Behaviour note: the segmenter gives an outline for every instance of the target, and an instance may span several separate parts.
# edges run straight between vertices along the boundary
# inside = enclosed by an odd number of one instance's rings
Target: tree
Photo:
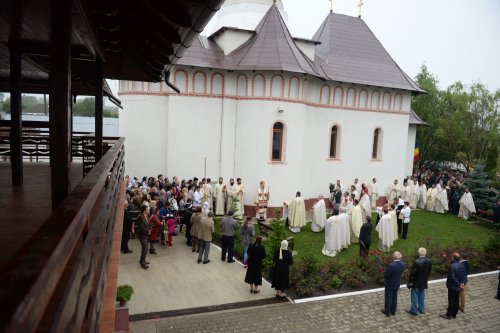
[[[95,98],[91,97],[87,97],[82,100],[79,100],[74,104],[73,109],[73,115],[75,116],[94,117],[95,115]]]
[[[492,191],[490,187],[492,182],[491,181],[488,174],[484,170],[484,166],[481,164],[476,165],[469,178],[466,179],[465,184],[469,189],[472,195],[476,209],[480,209],[487,210],[492,206],[496,199],[494,195],[490,195]]]

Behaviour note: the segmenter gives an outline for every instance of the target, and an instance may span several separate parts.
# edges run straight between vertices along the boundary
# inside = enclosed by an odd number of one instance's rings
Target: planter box
[[[115,332],[129,332],[129,309],[128,305],[122,306],[121,307],[117,301],[115,308],[114,333]]]

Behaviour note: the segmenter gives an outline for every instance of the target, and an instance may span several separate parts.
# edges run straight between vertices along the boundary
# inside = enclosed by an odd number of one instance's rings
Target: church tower
[[[226,0],[220,10],[218,11],[216,24],[213,31],[214,32],[224,27],[229,28],[236,28],[246,30],[254,30],[274,2],[279,10],[286,23],[287,21],[288,15],[284,10],[283,4],[281,0]]]

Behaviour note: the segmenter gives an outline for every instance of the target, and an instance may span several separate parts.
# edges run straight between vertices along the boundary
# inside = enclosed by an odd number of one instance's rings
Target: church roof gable
[[[340,14],[330,13],[324,20],[312,39],[318,40],[322,43],[317,45],[315,51],[315,63],[330,80],[402,89],[418,92],[424,92],[399,67],[362,19]]]
[[[296,45],[277,7],[273,4],[256,28],[256,34],[246,42],[230,54],[237,69],[260,70],[281,70],[293,72],[306,73],[319,76],[315,69],[313,64]]]

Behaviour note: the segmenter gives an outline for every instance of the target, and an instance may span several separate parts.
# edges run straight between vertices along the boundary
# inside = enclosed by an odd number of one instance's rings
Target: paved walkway
[[[498,274],[478,277],[472,277],[469,282],[468,302],[464,313],[459,313],[456,320],[441,319],[438,315],[444,312],[447,306],[447,291],[444,283],[431,284],[428,290],[426,302],[427,308],[425,314],[417,317],[410,316],[403,310],[409,307],[409,292],[406,288],[400,290],[397,316],[386,318],[380,311],[383,306],[383,291],[367,294],[299,304],[281,304],[171,318],[134,322],[130,322],[131,332],[149,333],[188,332],[356,332],[500,332],[500,302],[494,298],[498,281]]]
[[[135,315],[157,313],[147,316],[134,316],[156,318],[165,312],[200,307],[212,307],[223,304],[254,301],[264,301],[269,298],[275,301],[275,293],[265,281],[259,294],[250,294],[248,285],[244,283],[244,279],[246,271],[239,262],[229,263],[221,261],[221,250],[212,244],[209,257],[211,262],[207,264],[197,264],[197,253],[192,253],[191,248],[186,245],[186,240],[183,235],[173,236],[173,247],[169,248],[156,244],[158,255],[148,254],[146,260],[150,262],[150,267],[147,271],[139,267],[140,243],[136,238],[129,241],[129,246],[134,252],[130,254],[121,254],[118,276],[118,285],[129,284],[133,287],[135,292],[129,304],[130,314]]]

